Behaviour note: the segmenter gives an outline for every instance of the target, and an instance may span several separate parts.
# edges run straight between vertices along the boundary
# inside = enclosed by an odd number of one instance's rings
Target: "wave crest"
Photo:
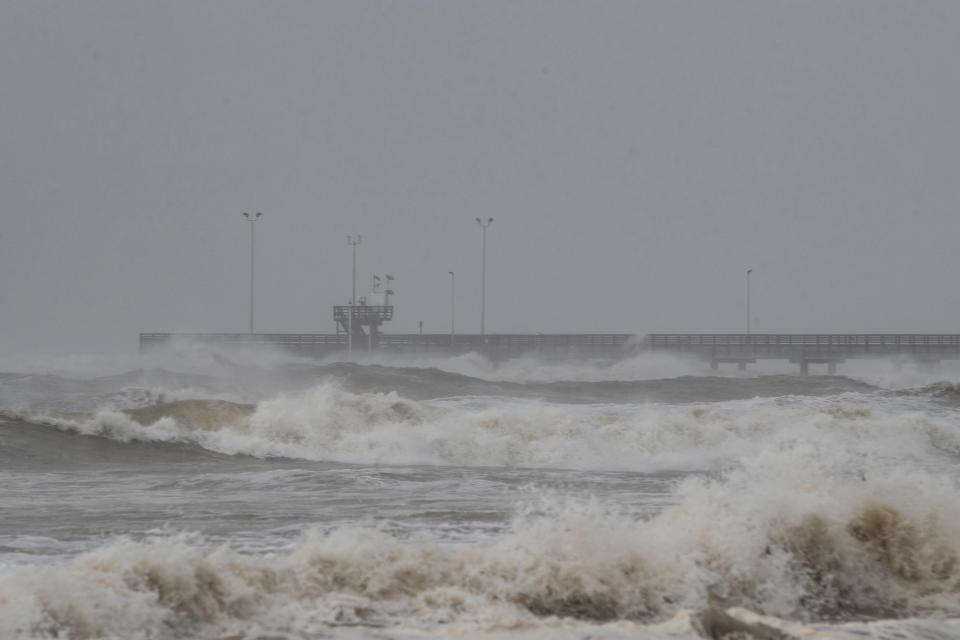
[[[170,419],[184,427],[215,431],[231,425],[236,426],[244,425],[255,410],[255,405],[237,403],[219,400],[200,400],[192,399],[154,405],[126,411],[127,415],[139,424],[146,426],[152,425],[164,419]]]
[[[30,419],[64,429],[126,441],[187,442],[218,453],[364,464],[418,464],[651,471],[667,469],[709,469],[763,452],[821,443],[825,450],[838,449],[889,461],[927,461],[950,463],[960,449],[960,435],[950,414],[920,413],[894,399],[887,402],[854,394],[823,398],[764,398],[698,405],[626,404],[574,405],[490,397],[416,401],[392,393],[352,393],[326,383],[302,393],[277,396],[254,405],[215,400],[185,400],[126,411],[104,410],[94,415]]]
[[[263,630],[349,625],[435,627],[446,622],[477,626],[543,624],[561,617],[597,624],[620,620],[642,625],[660,623],[683,612],[742,608],[764,615],[811,621],[960,615],[960,517],[954,483],[928,476],[889,477],[852,482],[817,468],[807,475],[795,469],[774,470],[792,458],[782,455],[714,481],[692,480],[682,485],[679,504],[648,521],[599,502],[539,498],[520,511],[509,531],[498,539],[456,544],[419,537],[406,540],[372,528],[341,528],[329,532],[311,531],[290,550],[272,555],[248,555],[226,548],[209,548],[200,537],[185,534],[136,542],[121,540],[62,565],[0,568],[1,631],[5,638],[44,630],[79,638],[104,636],[149,637],[161,627],[181,632],[212,627],[224,635],[255,623]]]

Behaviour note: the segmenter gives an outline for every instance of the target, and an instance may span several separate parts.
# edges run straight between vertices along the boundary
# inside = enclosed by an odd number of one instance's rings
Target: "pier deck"
[[[473,352],[477,352],[496,359],[530,353],[549,357],[554,356],[619,357],[628,352],[628,346],[636,337],[631,334],[490,334],[483,336],[476,334],[457,334],[452,337],[448,334],[396,334],[369,336],[353,339],[353,350],[358,353],[375,350],[380,353],[427,354],[445,355]],[[317,358],[331,356],[347,350],[347,334],[243,333],[140,333],[140,351],[147,350],[179,340],[198,342],[220,346],[266,346],[279,348],[298,356]]]
[[[808,373],[810,364],[826,364],[830,373],[836,372],[836,365],[849,359],[888,358],[908,359],[930,364],[949,359],[960,359],[960,335],[954,334],[685,334],[660,333],[646,335],[641,347],[649,351],[693,355],[709,361],[715,369],[720,363],[736,363],[742,368],[761,359],[780,359],[799,364],[802,373]]]
[[[614,334],[597,333],[589,334],[456,334],[403,334],[366,336],[354,339],[353,348],[357,354],[373,350],[382,353],[447,355],[476,352],[496,360],[527,354],[556,358],[585,357],[619,358],[643,352],[660,352],[702,358],[716,368],[722,363],[736,363],[741,369],[762,359],[786,360],[799,365],[801,373],[807,374],[811,364],[825,364],[829,373],[835,373],[837,365],[851,359],[890,358],[932,364],[944,360],[960,360],[960,334],[702,334],[654,333],[641,337],[624,333]],[[332,356],[347,350],[347,334],[261,333],[142,333],[139,338],[141,351],[182,340],[199,342],[221,346],[267,346],[281,349],[298,356],[316,358]]]

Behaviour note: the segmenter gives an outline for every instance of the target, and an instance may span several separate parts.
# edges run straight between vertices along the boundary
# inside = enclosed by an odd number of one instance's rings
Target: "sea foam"
[[[206,637],[300,629],[307,632],[355,626],[403,628],[432,632],[449,627],[479,631],[548,628],[559,620],[571,620],[600,631],[626,628],[603,626],[628,622],[636,632],[682,617],[691,637],[705,621],[726,620],[704,612],[742,609],[738,620],[755,615],[809,622],[960,615],[960,512],[955,481],[920,472],[889,473],[876,466],[855,477],[845,471],[843,455],[826,458],[813,449],[765,454],[716,479],[688,479],[678,489],[678,503],[649,520],[592,499],[557,498],[545,493],[521,506],[507,533],[486,541],[454,544],[419,535],[399,537],[365,526],[311,531],[284,553],[251,554],[207,544],[201,536],[186,533],[134,540],[120,539],[58,565],[0,567],[0,636],[13,638],[42,636],[152,638],[165,633]]]
[[[559,404],[536,400],[485,397],[414,401],[392,393],[350,393],[329,382],[303,392],[279,395],[254,405],[217,400],[187,400],[129,410],[104,409],[92,416],[31,416],[27,418],[70,430],[127,441],[188,442],[220,453],[366,464],[417,464],[645,471],[672,469],[697,470],[716,468],[769,449],[782,450],[810,441],[827,450],[839,448],[881,460],[925,460],[928,465],[952,460],[960,449],[956,411],[948,408],[938,413],[916,409],[911,398],[881,398],[850,394],[825,398],[798,397],[768,398],[688,405],[640,404]]]

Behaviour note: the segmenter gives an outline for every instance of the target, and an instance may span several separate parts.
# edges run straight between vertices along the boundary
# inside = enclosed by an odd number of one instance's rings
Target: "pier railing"
[[[830,374],[845,360],[859,358],[886,358],[911,359],[925,364],[960,359],[960,334],[912,334],[890,333],[850,334],[749,334],[721,333],[700,334],[660,333],[647,334],[641,341],[633,334],[449,334],[418,334],[377,335],[354,341],[353,350],[362,352],[367,350],[383,352],[447,355],[474,351],[495,359],[502,359],[530,353],[544,358],[589,357],[618,358],[639,352],[665,352],[705,359],[715,368],[721,363],[737,363],[740,368],[762,359],[781,359],[800,364],[800,372],[807,374],[810,364],[826,364]],[[347,350],[347,334],[275,333],[141,333],[140,351],[179,341],[197,342],[217,346],[279,348],[299,356],[318,358],[330,356]]]
[[[954,334],[875,334],[648,334],[643,341],[643,349],[693,353],[715,360],[752,360],[762,358],[782,358],[799,361],[832,360],[839,361],[850,358],[905,356],[929,360],[960,358],[960,335]]]
[[[868,348],[874,346],[929,346],[960,347],[960,335],[953,334],[721,334],[648,334],[643,342],[650,347],[669,347],[715,345],[729,346],[734,345],[742,346],[797,345],[839,346],[860,346]]]

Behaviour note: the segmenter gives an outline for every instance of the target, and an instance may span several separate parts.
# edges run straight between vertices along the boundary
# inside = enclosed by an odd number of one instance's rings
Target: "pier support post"
[[[801,360],[799,364],[800,364],[800,374],[803,376],[809,376],[809,363],[805,360]]]
[[[837,370],[837,363],[835,362],[829,362],[828,365],[828,375],[835,375]]]
[[[718,370],[719,368],[719,363],[716,359],[712,359],[710,363],[710,368],[713,370]]]
[[[747,366],[746,362],[740,361],[742,362],[738,362],[738,370],[741,371],[746,371]]]

